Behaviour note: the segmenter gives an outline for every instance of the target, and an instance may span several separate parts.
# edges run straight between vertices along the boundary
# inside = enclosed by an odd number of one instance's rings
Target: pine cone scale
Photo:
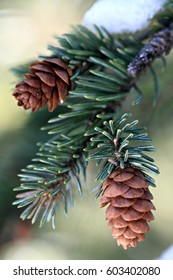
[[[141,220],[133,221],[130,223],[129,224],[130,229],[132,230],[136,233],[140,233],[142,234],[149,231],[149,227],[147,222],[145,222],[147,221],[143,219],[139,219]]]
[[[57,88],[58,90],[60,103],[62,103],[64,102],[62,101],[66,99],[67,91],[67,83],[66,85],[63,81],[62,83],[62,80],[58,80],[60,81],[57,81]]]
[[[147,200],[139,199],[140,200],[136,200],[136,201],[133,205],[132,207],[134,207],[132,208],[139,212],[147,212],[151,210],[155,210],[155,208],[152,202],[151,202]]]
[[[144,195],[144,190],[142,189],[137,188],[139,189],[137,189],[129,188],[127,192],[124,193],[123,197],[126,198],[130,198],[128,199],[133,198],[137,198],[142,197],[143,193]]]
[[[111,174],[110,175],[107,179],[106,181],[105,179],[105,182],[103,184],[110,178],[111,179],[115,177],[121,173],[121,171],[119,169],[115,171]],[[111,181],[111,180],[110,179],[110,181]]]
[[[122,235],[117,238],[117,243],[120,247],[121,244],[124,244],[124,249],[127,249],[129,247],[135,247],[136,245],[137,240],[135,239],[128,239],[126,238]]]
[[[116,183],[114,182],[113,184],[109,185],[108,184],[109,188],[106,188],[105,193],[104,191],[104,196],[107,197],[116,197],[120,195],[121,195],[126,192],[129,188],[127,185],[123,184],[119,184],[118,182]]]
[[[39,77],[41,81],[45,83],[46,84],[51,87],[55,86],[55,76],[49,73],[39,72],[35,72],[35,75]]]
[[[150,221],[154,220],[154,216],[151,211],[146,212],[143,216],[143,219],[147,220],[145,221]]]
[[[113,221],[113,227],[118,228],[123,228],[128,226],[129,224],[129,222],[125,221],[121,216],[117,217],[119,218],[113,219],[112,223]]]
[[[41,107],[44,107],[47,103],[48,100],[45,95],[42,95],[41,102]]]
[[[32,87],[32,89],[30,86],[29,90],[29,94],[30,93],[38,99],[41,99],[42,95],[41,91],[42,90],[38,89]]]
[[[65,69],[68,67],[66,65],[61,59],[57,58],[49,58],[48,60],[48,58],[43,61],[49,64],[48,65],[51,63],[52,63]]]
[[[22,94],[21,95],[22,98],[27,100],[29,98],[30,94],[26,92],[22,92],[24,93]]]
[[[111,175],[107,178],[108,179],[104,181],[102,186],[102,190],[106,189],[107,186],[112,184],[112,177],[110,177]]]
[[[124,182],[128,180],[133,178],[134,176],[134,174],[127,172],[122,173],[118,174],[120,175],[114,176],[114,182]]]
[[[121,207],[119,208],[129,207],[133,205],[135,201],[134,199],[127,199],[121,196],[119,196],[117,197],[112,199],[111,201],[111,205],[115,207]]]
[[[142,194],[141,199],[152,200],[153,200],[153,196],[148,189],[145,189],[143,195]]]
[[[29,105],[32,106],[34,112],[35,110],[36,112],[37,106],[39,104],[39,100],[32,95],[31,95],[29,99]],[[27,103],[26,104],[27,106]]]
[[[144,213],[141,213],[135,210],[131,207],[129,209],[125,209],[127,210],[122,214],[122,218],[127,221],[131,221],[141,219],[144,215]]]
[[[62,70],[57,68],[53,68],[54,70],[54,71],[59,78],[60,76],[60,79],[66,83],[68,86],[70,81],[69,80],[69,75],[65,72]]]
[[[39,65],[36,61],[35,63],[32,63],[31,66],[32,69],[37,71],[38,70],[39,71],[53,74],[55,72],[52,70],[51,69],[48,65],[44,64],[46,63],[41,63],[40,61]]]
[[[128,227],[124,232],[123,234],[125,238],[129,239],[133,239],[136,238],[136,233],[135,233]]]
[[[15,86],[22,92],[27,92],[29,89],[29,85],[22,83]],[[17,90],[16,91],[17,93]]]
[[[38,78],[36,77],[32,78],[29,78],[25,79],[25,83],[31,87],[33,87],[39,89],[40,89],[40,86],[41,84]]]
[[[50,99],[52,95],[52,88],[46,84],[42,82],[41,84],[41,88],[44,93],[44,94],[48,100],[49,99]]]
[[[56,88],[54,88],[53,92],[52,97],[53,98],[49,99],[48,104],[48,109],[50,112],[54,111],[54,110],[60,102],[59,100],[58,93]]]
[[[148,186],[148,185],[145,180],[142,180],[144,179],[137,176],[135,176],[135,177],[127,181],[126,182],[127,185],[131,187],[136,189],[137,188],[147,188]]]
[[[116,238],[122,235],[122,233],[123,235],[126,230],[126,228],[117,228],[113,227],[112,230],[112,234],[113,238]]]
[[[120,208],[116,208],[114,207],[110,204],[107,209],[106,212],[106,219],[115,219],[117,218],[124,213],[125,210],[126,212],[126,209]]]

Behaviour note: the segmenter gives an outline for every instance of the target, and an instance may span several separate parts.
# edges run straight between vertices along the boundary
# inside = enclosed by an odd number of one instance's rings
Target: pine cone
[[[148,188],[148,184],[141,171],[130,168],[126,168],[124,169],[119,169],[112,173],[104,182],[102,186],[103,193],[101,199],[101,207],[105,207],[108,203],[109,205],[106,211],[106,218],[108,222],[108,226],[112,228],[112,236],[117,239],[117,244],[123,246],[125,250],[129,247],[136,247],[137,241],[143,241],[145,233],[149,231],[148,221],[149,222],[155,219],[151,211],[155,209],[155,208],[151,201],[153,197]]]
[[[48,109],[50,113],[56,108],[58,104],[64,102],[69,91],[71,86],[70,79],[72,72],[70,68],[59,58],[50,58],[44,60],[41,62],[33,62],[30,66],[31,73],[25,74],[26,79],[22,82],[16,85],[16,89],[13,94],[18,101],[18,106],[23,106],[25,110],[32,108],[33,113],[37,111],[41,108],[48,104]]]

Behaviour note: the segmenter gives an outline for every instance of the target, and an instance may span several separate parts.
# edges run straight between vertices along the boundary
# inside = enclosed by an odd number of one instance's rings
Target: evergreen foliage
[[[143,143],[152,141],[152,140],[145,131],[145,127],[136,127],[137,120],[132,121],[131,123],[127,123],[127,121],[130,116],[129,114],[125,114],[116,121],[111,120],[103,122],[103,128],[95,127],[95,130],[98,134],[91,138],[92,145],[88,149],[94,148],[97,150],[89,156],[88,160],[96,160],[99,165],[103,159],[105,161],[100,172],[96,178],[96,180],[100,182],[100,185],[102,185],[106,178],[113,172],[117,169],[121,168],[122,169],[129,167],[138,168],[145,176],[147,181],[150,185],[155,187],[154,180],[147,174],[144,172],[150,173],[155,175],[159,173],[158,168],[153,164],[154,160],[144,153],[149,152],[154,152],[154,147],[150,145]],[[143,144],[137,144],[138,141]]]
[[[99,187],[108,176],[118,167],[123,168],[132,166],[142,171],[149,184],[155,186],[154,180],[147,173],[158,174],[158,169],[153,163],[153,159],[144,153],[154,151],[153,146],[143,143],[153,140],[144,132],[144,128],[135,126],[138,121],[126,122],[130,115],[126,114],[120,117],[122,103],[133,87],[139,95],[133,104],[138,104],[142,96],[141,90],[137,86],[137,78],[129,76],[127,68],[144,46],[146,40],[151,38],[153,30],[162,31],[166,26],[168,30],[173,18],[173,1],[169,1],[165,9],[158,14],[151,24],[149,33],[144,32],[140,34],[128,34],[116,36],[108,33],[105,29],[96,27],[95,33],[80,25],[74,28],[74,32],[57,38],[59,46],[48,46],[52,53],[51,58],[57,57],[66,62],[73,72],[71,79],[73,85],[66,102],[62,105],[63,113],[59,114],[57,109],[57,117],[51,118],[46,126],[41,130],[47,130],[50,135],[49,141],[39,144],[40,148],[36,158],[20,173],[21,185],[14,190],[19,192],[15,203],[19,208],[26,207],[21,215],[22,219],[32,219],[33,224],[40,215],[40,226],[51,220],[54,227],[56,209],[59,202],[63,201],[65,214],[67,212],[69,202],[73,206],[73,181],[81,196],[82,192],[80,174],[86,175],[87,161],[95,159],[98,165],[103,159],[104,162],[96,179],[99,183]],[[26,67],[16,70],[18,75],[23,75],[26,71]],[[153,68],[151,68],[155,81],[157,98],[157,80]],[[160,21],[166,16],[167,21]],[[137,141],[142,141],[141,146]],[[97,195],[101,194],[99,189]],[[164,51],[159,56],[163,55]]]

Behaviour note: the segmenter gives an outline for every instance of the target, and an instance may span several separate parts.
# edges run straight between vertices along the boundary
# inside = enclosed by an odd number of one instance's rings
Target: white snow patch
[[[165,250],[161,255],[159,258],[159,260],[173,260],[173,244]]]
[[[92,30],[94,30],[93,24],[104,27],[111,33],[135,32],[145,28],[148,24],[150,19],[153,17],[155,13],[161,9],[166,0],[99,0],[86,12],[83,18],[83,24]]]

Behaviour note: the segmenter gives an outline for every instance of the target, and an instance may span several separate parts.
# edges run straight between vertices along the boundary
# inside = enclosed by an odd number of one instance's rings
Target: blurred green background
[[[116,245],[115,241],[111,237],[111,231],[107,228],[105,218],[105,209],[99,210],[99,200],[95,200],[94,195],[91,191],[93,187],[96,170],[93,163],[88,166],[88,178],[83,188],[84,194],[81,199],[76,192],[74,209],[69,209],[69,214],[67,218],[64,216],[62,206],[57,210],[56,230],[52,230],[50,224],[41,229],[36,225],[32,225],[28,222],[23,222],[19,219],[20,211],[11,205],[15,198],[12,189],[19,184],[18,174],[30,161],[37,150],[36,142],[45,140],[48,136],[40,131],[40,127],[45,124],[52,115],[45,110],[32,114],[16,106],[16,102],[11,95],[14,85],[15,77],[9,72],[10,68],[35,58],[40,54],[47,54],[46,45],[54,42],[53,35],[70,31],[71,25],[80,23],[83,14],[94,1],[74,0],[36,0],[25,1],[17,0],[0,0],[0,114],[1,118],[0,125],[0,259],[156,259],[173,241],[173,166],[172,162],[173,154],[173,131],[172,127],[173,119],[173,81],[172,77],[173,67],[173,55],[168,55],[167,60],[167,65],[164,70],[163,61],[159,60],[154,64],[159,78],[160,96],[157,104],[154,108],[152,104],[154,89],[154,82],[148,70],[140,79],[139,84],[145,96],[139,106],[132,107],[132,101],[135,97],[135,92],[130,94],[124,105],[124,111],[133,112],[133,118],[140,118],[140,123],[148,127],[150,135],[154,138],[154,145],[156,149],[154,156],[161,173],[156,179],[157,188],[151,190],[155,198],[154,203],[156,207],[155,216],[155,221],[151,223],[151,232],[146,235],[146,239],[134,249],[124,250]]]

